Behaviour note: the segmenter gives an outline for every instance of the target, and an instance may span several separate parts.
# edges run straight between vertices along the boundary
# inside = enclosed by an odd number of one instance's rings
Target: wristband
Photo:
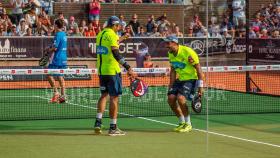
[[[203,80],[197,80],[197,87],[203,87]]]

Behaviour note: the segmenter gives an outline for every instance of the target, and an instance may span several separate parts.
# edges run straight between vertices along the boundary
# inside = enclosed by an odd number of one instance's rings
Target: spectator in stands
[[[140,32],[140,23],[138,22],[138,18],[137,14],[133,14],[132,19],[129,23],[128,25],[131,25],[134,33],[137,34]]]
[[[120,23],[121,25],[125,27],[127,24],[125,21],[125,18],[123,14],[121,14],[119,15]]]
[[[161,37],[161,35],[158,31],[158,27],[159,26],[155,25],[154,24],[153,31],[154,32],[150,33],[149,37]]]
[[[15,23],[18,24],[19,24],[20,19],[23,17],[23,13],[22,8],[24,4],[24,1],[22,0],[10,0],[10,3],[13,8],[12,11],[12,15],[14,18]]]
[[[17,30],[18,36],[25,36],[27,34],[28,24],[27,26],[26,21],[23,17],[22,20],[21,18],[18,27],[17,25]]]
[[[280,6],[276,6],[275,12],[275,16],[279,18],[280,18]]]
[[[93,28],[92,23],[89,23],[88,29],[85,29],[84,34],[84,36],[89,37],[95,37],[96,35],[96,34]]]
[[[0,7],[1,8],[0,13],[0,23],[2,23],[5,27],[10,26],[12,26],[12,23],[6,12],[6,10],[7,9],[3,8]]]
[[[5,32],[4,31],[4,27],[1,23],[0,26],[0,36],[4,36]]]
[[[200,36],[202,31],[202,26],[203,28],[202,22],[200,20],[198,15],[196,13],[193,17],[193,20],[190,24],[191,28],[192,26],[193,32],[193,36],[196,37]]]
[[[151,55],[148,53],[146,53],[144,57],[144,59],[143,64],[144,68],[153,68],[153,62],[151,60]]]
[[[240,25],[244,25],[246,23],[245,10],[246,5],[245,0],[234,0],[232,1],[233,15],[233,22],[236,28],[240,26]]]
[[[187,37],[194,37],[193,34],[193,27],[190,26],[188,29]]]
[[[80,28],[81,26],[83,30],[88,28],[86,20],[81,20]],[[80,30],[81,32],[81,29]]]
[[[37,27],[38,17],[35,12],[35,7],[32,7],[30,11],[25,15],[25,18],[30,28],[32,28],[32,29],[34,33],[35,28]]]
[[[73,34],[75,29],[72,25],[72,27],[69,27],[67,31],[67,36],[73,36]]]
[[[162,0],[152,0],[153,3],[163,4],[165,2]]]
[[[228,29],[225,27],[221,30],[222,32],[222,33],[221,37],[226,38],[231,38],[232,36],[228,33]]]
[[[144,29],[144,27],[140,27],[140,33],[139,33],[135,36],[140,37],[147,37],[147,35]]]
[[[130,37],[134,37],[135,35],[134,31],[133,30],[131,25],[127,25],[125,28],[125,30],[122,35],[123,36],[124,35],[128,35]]]
[[[258,26],[256,27],[260,27],[262,22],[261,23],[260,17],[260,13],[257,13],[255,18],[251,24],[253,27]]]
[[[279,39],[280,38],[279,31],[280,30],[273,30],[271,36],[271,38],[274,38]]]
[[[35,14],[39,14],[39,8],[41,5],[39,1],[37,0],[28,0],[26,4],[25,2],[22,7],[24,9],[22,10],[24,14],[30,12],[31,9],[33,8],[35,10]]]
[[[178,37],[183,37],[184,36],[182,32],[180,30],[179,26],[177,25],[176,24],[174,30],[172,34],[175,34],[177,38]]]
[[[61,12],[59,12],[58,15],[58,19],[60,19],[64,21],[64,26],[65,26],[64,30],[66,30],[68,26],[68,24],[69,24],[67,19],[65,18],[63,13]],[[56,21],[56,20],[55,19],[55,21]]]
[[[44,29],[41,22],[37,22],[37,27],[36,27],[34,35],[37,36],[45,36],[45,35],[47,32],[48,31]]]
[[[84,35],[80,32],[80,30],[78,26],[77,28],[75,28],[73,33],[72,36],[76,36],[80,37]]]
[[[51,25],[51,21],[49,17],[46,13],[44,9],[43,8],[38,16],[38,22],[40,22],[41,23],[43,28],[45,32],[47,32],[49,28],[52,24]]]
[[[261,33],[260,38],[262,39],[266,39],[270,38],[268,34],[268,30],[264,28],[261,30]]]
[[[148,20],[146,26],[146,30],[147,34],[148,34],[152,33],[153,29],[154,25],[155,27],[155,22],[154,15],[149,15]]]
[[[89,4],[89,21],[90,23],[96,20],[100,21],[99,20],[99,19],[101,7],[99,0],[91,0],[91,2]]]
[[[9,29],[9,30],[6,35],[7,36],[17,36],[17,31],[16,26],[14,23]]]
[[[125,23],[121,23],[120,21],[120,26],[118,27],[120,27],[117,33],[119,37],[120,37],[125,34],[125,30],[126,26]]]
[[[270,30],[274,30],[280,28],[280,21],[279,23],[280,17],[278,17],[275,15],[274,15],[272,16],[271,17],[269,21],[270,22],[269,27]]]
[[[142,3],[142,0],[131,0],[131,3]]]
[[[73,28],[77,28],[78,26],[78,25],[75,21],[75,20],[74,16],[70,16],[69,21],[68,29]]]
[[[167,15],[165,14],[163,14],[159,19],[157,22],[157,24],[159,28],[159,32],[161,32],[167,30],[171,25],[171,24],[167,19]]]
[[[33,29],[29,27],[27,30],[27,32],[25,36],[33,36],[32,30]]]
[[[169,31],[168,28],[163,29],[165,30],[159,31],[160,35],[160,37],[167,37],[169,35]]]
[[[242,28],[237,29],[237,37],[244,38],[246,37],[246,29],[244,27],[240,27]]]
[[[96,34],[96,35],[101,31],[101,27],[99,21],[100,20],[94,20],[92,23],[92,25]]]
[[[220,33],[221,31],[219,25],[218,25],[214,23],[210,22],[209,29],[209,33],[211,37],[217,38],[221,38],[221,34]]]
[[[222,22],[220,27],[221,29],[226,28],[228,29],[226,30],[232,30],[234,26],[233,26],[232,22],[229,21],[229,17],[227,16],[223,18],[223,22]]]
[[[256,27],[258,26],[253,26],[255,27],[250,27],[249,34],[249,38],[257,38],[257,35],[255,31],[257,28]]]

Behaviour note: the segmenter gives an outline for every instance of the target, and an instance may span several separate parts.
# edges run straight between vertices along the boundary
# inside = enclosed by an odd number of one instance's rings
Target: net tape
[[[97,74],[97,69],[0,69],[0,74],[11,75],[37,75],[56,74]],[[271,71],[280,70],[280,65],[254,65],[250,66],[222,66],[206,67],[202,67],[203,72],[234,72],[255,71]],[[133,71],[137,73],[168,73],[170,72],[170,68],[133,68]],[[122,69],[122,73],[126,73],[126,69]]]

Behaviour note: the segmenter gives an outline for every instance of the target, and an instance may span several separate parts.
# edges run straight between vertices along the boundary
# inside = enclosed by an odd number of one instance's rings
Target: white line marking
[[[271,146],[275,147],[280,148],[280,145],[273,144],[259,141],[252,140],[238,137],[228,135],[214,132],[198,129],[193,129],[200,132],[209,133],[211,134],[220,136],[230,138],[244,141],[254,143],[265,145]],[[133,117],[140,119],[149,121],[159,123],[173,126],[177,126],[177,124],[170,123],[156,120],[155,119],[151,119],[143,117],[135,117],[134,115],[123,113],[118,113],[121,115]],[[98,108],[82,105],[77,104],[73,103],[68,103],[70,102],[66,103],[69,104],[78,106],[91,109],[95,109],[95,110]],[[45,99],[49,100],[50,99],[39,96],[35,96],[43,99]],[[104,111],[109,111],[107,110],[106,110]]]

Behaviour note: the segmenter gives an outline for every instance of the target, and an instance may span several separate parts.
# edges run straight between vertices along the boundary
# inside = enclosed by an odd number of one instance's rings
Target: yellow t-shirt
[[[114,58],[111,47],[113,46],[115,47],[119,47],[119,42],[118,44],[119,38],[119,36],[110,28],[105,28],[104,30],[99,33],[98,34],[96,40],[96,46],[97,60],[97,64],[98,74],[101,75],[116,75],[116,74],[121,72],[120,66],[117,60]],[[100,43],[100,39],[101,41],[101,46]]]
[[[168,53],[169,60],[171,65],[175,70],[178,75],[180,81],[182,81],[194,79],[198,79],[197,73],[195,68],[194,65],[199,63],[199,59],[197,54],[196,53],[192,48],[180,45],[179,44],[178,52],[176,56],[173,55],[173,53],[169,52]]]

